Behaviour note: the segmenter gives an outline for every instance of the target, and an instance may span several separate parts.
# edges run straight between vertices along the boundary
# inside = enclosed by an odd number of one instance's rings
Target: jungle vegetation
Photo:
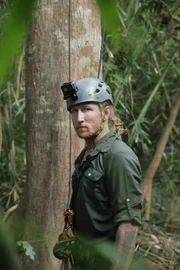
[[[142,168],[142,174],[144,178],[156,151],[159,142],[162,137],[169,115],[180,95],[180,7],[179,0],[132,0],[128,2],[124,0],[117,2],[115,20],[111,27],[104,26],[104,39],[102,57],[102,77],[109,85],[112,91],[116,108],[116,112],[128,129],[128,133],[123,138],[133,149],[139,157]],[[0,60],[0,71],[7,75],[0,80],[0,198],[0,208],[4,221],[8,220],[9,216],[15,211],[23,194],[26,180],[26,144],[25,125],[26,119],[25,104],[25,72],[26,68],[25,59],[25,49],[26,39],[25,30],[21,29],[24,33],[22,37],[22,32],[15,32],[14,54],[8,54],[8,50],[13,44],[8,43],[4,55]],[[155,223],[170,224],[176,225],[180,224],[179,210],[180,206],[180,130],[180,118],[178,113],[173,122],[169,136],[161,157],[161,161],[153,178],[150,213],[149,220]],[[0,38],[5,30],[4,23],[9,15],[9,8],[14,5],[15,0],[2,0],[0,4]],[[21,9],[15,11],[14,22],[18,23],[24,11],[24,21],[28,19],[30,15],[27,10],[33,7],[29,5],[25,11]],[[102,1],[97,1],[100,6],[103,17]],[[13,27],[8,34],[13,36]],[[0,44],[4,45],[1,37]],[[115,23],[118,28],[113,29]],[[111,13],[106,17],[110,18]],[[7,42],[11,40],[7,38]]]

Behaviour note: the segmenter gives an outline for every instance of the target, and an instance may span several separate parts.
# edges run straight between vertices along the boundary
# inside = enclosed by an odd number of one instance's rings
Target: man
[[[141,209],[142,195],[139,186],[141,171],[138,159],[135,154],[122,140],[120,135],[116,132],[120,127],[120,133],[124,133],[120,120],[119,121],[112,114],[113,99],[108,86],[102,81],[96,78],[86,78],[73,82],[69,82],[62,85],[63,94],[67,102],[67,109],[71,114],[74,128],[79,138],[84,139],[85,143],[85,147],[75,161],[75,170],[72,176],[72,182],[73,192],[71,202],[71,208],[74,212],[73,221],[73,231],[76,236],[81,236],[102,241],[108,240],[114,243],[119,254],[118,260],[114,265],[112,269],[118,269],[125,270],[129,269],[136,246],[136,238],[138,233],[138,229],[141,224]],[[84,263],[74,261],[78,269],[98,269],[95,262],[91,266],[88,260]],[[123,257],[124,252],[127,256]],[[107,269],[111,268],[108,264]],[[112,132],[113,126],[115,131]],[[104,267],[99,269],[106,269]]]

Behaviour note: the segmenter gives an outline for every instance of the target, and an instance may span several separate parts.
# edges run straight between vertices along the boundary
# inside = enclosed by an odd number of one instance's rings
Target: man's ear
[[[111,110],[110,106],[106,106],[104,109],[104,118],[105,120],[109,118],[111,111]]]

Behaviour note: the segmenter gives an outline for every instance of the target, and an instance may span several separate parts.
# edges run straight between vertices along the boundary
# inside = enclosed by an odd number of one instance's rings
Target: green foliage
[[[22,192],[22,189],[24,185],[25,173],[25,126],[24,128],[25,120],[25,111],[24,90],[23,81],[21,84],[20,91],[16,89],[14,84],[9,82],[6,88],[1,92],[0,97],[1,101],[0,108],[1,116],[2,136],[2,152],[0,158],[1,193],[0,202],[4,209],[5,210],[18,202],[19,196]],[[22,70],[21,75],[24,74]]]
[[[25,105],[24,98],[24,88],[22,63],[17,56],[18,55],[25,37],[25,30],[28,24],[32,11],[33,5],[35,1],[25,1],[18,0],[14,1],[5,1],[0,6],[0,29],[1,33],[0,38],[0,84],[1,88],[0,97],[0,150],[1,154],[0,159],[0,174],[1,182],[0,186],[1,190],[0,203],[2,207],[6,210],[14,204],[18,203],[18,198],[23,186],[25,170],[25,166],[24,162],[25,158],[25,147],[24,124],[25,116],[24,109]],[[12,66],[13,63],[13,70],[7,73]],[[6,75],[6,84],[4,81]]]
[[[119,36],[117,36],[118,22],[118,15],[116,5],[116,0],[111,0],[111,2],[108,1],[110,0],[96,0],[97,5],[99,6],[101,18],[103,25],[108,33],[111,33],[112,37],[112,39],[115,43],[116,45],[119,38]]]
[[[179,133],[175,132],[177,127],[171,132],[171,137],[166,147],[158,173],[156,179],[159,180],[154,183],[153,190],[153,201],[152,199],[153,206],[151,211],[152,213],[152,219],[159,220],[159,216],[161,217],[161,221],[168,224],[173,225],[179,225],[180,223],[179,208],[180,210],[180,200],[179,196],[180,192],[180,173],[179,169],[180,165],[180,152],[178,151],[180,142],[179,137]]]
[[[17,257],[17,254],[15,250],[14,244],[10,236],[9,232],[5,226],[2,222],[1,218],[2,218],[0,214],[0,243],[1,257],[1,261],[0,266],[1,264],[1,269],[5,269],[18,270],[20,269],[19,264]]]
[[[75,261],[80,263],[80,268],[85,268],[88,262],[89,267],[93,269],[95,265],[97,269],[111,269],[113,265],[118,264],[120,269],[125,267],[123,267],[127,260],[127,254],[123,251],[120,255],[117,250],[114,246],[114,243],[106,240],[99,240],[101,239],[94,240],[94,239],[70,236],[65,240],[62,239],[61,234],[56,244],[53,251],[56,258],[63,260],[61,269],[69,269],[67,266],[73,262],[72,257]],[[150,269],[143,260],[138,260],[141,258],[135,256],[133,263],[133,269],[142,270],[146,270]]]
[[[178,13],[177,1],[173,1],[174,6],[169,5],[161,0],[161,5],[155,1],[130,1],[128,5],[126,1],[118,1],[118,8],[120,28],[119,34],[121,37],[121,43],[119,47],[114,47],[111,42],[111,35],[106,35],[104,55],[104,78],[110,85],[113,91],[117,111],[130,128],[130,132],[129,143],[135,147],[149,141],[147,132],[142,127],[147,127],[147,123],[146,118],[151,118],[151,112],[148,112],[153,104],[161,104],[162,110],[171,104],[171,93],[176,94],[178,87],[178,83],[177,79],[179,72],[178,58],[179,52],[179,43],[176,36],[179,32],[179,28],[172,24],[173,20],[173,15]],[[164,24],[164,13],[169,20]],[[172,27],[171,34],[169,34],[169,27]],[[142,136],[144,131],[147,136]],[[154,102],[155,97],[158,102]],[[157,114],[157,110],[153,113]],[[153,125],[150,121],[149,125]]]
[[[145,115],[146,115],[152,101],[152,100],[155,96],[161,85],[163,81],[165,76],[170,68],[175,56],[175,53],[167,65],[167,66],[160,78],[148,99],[134,124],[131,132],[131,136],[129,142],[130,145],[132,145],[134,140],[137,144],[139,136],[144,134],[144,130],[141,127],[141,122],[144,123],[145,121]],[[147,135],[147,132],[144,138],[146,139]]]
[[[35,257],[35,253],[32,246],[26,241],[18,241],[17,244],[19,248],[18,249],[18,253],[22,258],[25,255],[29,257],[30,259],[34,261]]]
[[[3,25],[1,29],[0,42],[0,57],[1,61],[0,62],[0,86],[1,88],[4,78],[4,77],[7,73],[13,62],[14,56],[18,54],[17,53],[23,41],[26,28],[32,13],[33,6],[35,2],[35,0],[24,1],[25,0],[15,0],[17,1],[13,1],[11,5],[7,8],[6,13],[6,17],[3,22]]]
[[[111,40],[111,34],[107,33],[105,37],[105,42],[103,58],[103,70],[104,80],[109,84],[112,89],[117,113],[128,128],[128,142],[133,148],[140,159],[143,171],[145,173],[154,154],[169,114],[169,110],[179,92],[179,75],[180,71],[179,58],[180,12],[179,1],[172,1],[132,0],[130,1],[117,1],[118,6],[120,45],[115,47]],[[180,165],[178,156],[178,136],[180,123],[180,119],[177,118],[166,148],[164,154],[167,158],[162,160],[160,167],[155,178],[152,203],[152,216],[164,222],[170,215],[172,205],[177,205],[177,210],[179,205],[178,200],[179,187],[178,182],[179,177],[175,171],[171,169],[172,164],[177,169]],[[175,215],[173,220],[171,214],[171,222],[177,222]],[[159,207],[165,208],[163,216]],[[174,187],[175,193],[173,193],[169,186]],[[169,202],[163,194],[163,191],[168,196]],[[177,158],[170,162],[172,155]],[[169,151],[169,146],[171,146],[172,152]]]
[[[152,0],[111,1],[97,0],[101,11],[102,20],[106,30],[103,57],[103,69],[104,79],[112,88],[117,113],[127,126],[129,130],[129,142],[139,156],[144,174],[154,153],[169,113],[169,109],[179,91],[179,84],[180,66],[179,61],[180,15],[179,0],[164,1]],[[26,27],[32,11],[34,1],[14,0],[11,5],[1,4],[0,17],[0,29],[1,33],[0,40],[0,83],[1,87],[0,100],[2,135],[2,147],[0,163],[1,192],[0,197],[0,204],[5,211],[18,202],[18,196],[22,193],[25,180],[25,140],[24,123],[25,119],[24,84],[24,66],[21,67],[19,87],[17,83],[19,60],[17,56],[21,51],[24,40]],[[179,134],[180,119],[178,118],[171,133],[153,188],[152,215],[155,219],[177,223],[177,214],[180,203],[178,198],[179,190],[179,175],[176,169],[180,167],[180,159],[178,151],[180,145]],[[114,43],[112,38],[118,36],[119,43]],[[7,74],[13,63],[13,69]],[[6,82],[3,80],[6,74]]]

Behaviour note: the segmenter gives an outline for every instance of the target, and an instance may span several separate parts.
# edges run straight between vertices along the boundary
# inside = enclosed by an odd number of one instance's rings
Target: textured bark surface
[[[52,256],[52,249],[63,226],[63,212],[66,207],[68,190],[69,172],[69,114],[67,113],[66,106],[61,93],[60,86],[63,82],[68,80],[68,1],[56,0],[40,0],[37,5],[33,18],[26,49],[26,107],[27,117],[26,121],[27,131],[27,183],[25,192],[24,207],[25,229],[23,239],[29,241],[35,249],[36,255],[34,262],[26,258],[23,260],[22,269],[30,270],[41,269],[46,270],[59,269],[59,261]],[[71,72],[73,80],[79,79],[83,77],[97,76],[101,42],[101,32],[99,15],[93,0],[77,0],[72,2],[71,27]],[[72,140],[72,162],[83,146],[83,141],[78,140],[73,131]]]

